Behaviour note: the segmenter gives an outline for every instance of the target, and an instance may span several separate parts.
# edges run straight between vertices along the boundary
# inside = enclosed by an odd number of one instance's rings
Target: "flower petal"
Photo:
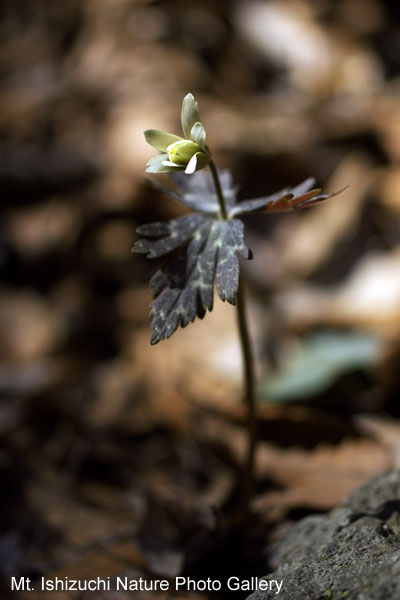
[[[206,133],[203,124],[200,122],[196,122],[193,126],[191,130],[191,139],[199,145],[202,150],[205,150],[206,142]]]
[[[182,165],[178,165],[178,164],[173,162],[169,160],[164,160],[162,163],[163,165],[176,168],[178,167],[182,167]]]
[[[210,157],[208,153],[200,152],[198,153],[197,154],[197,160],[196,171],[198,171],[204,168],[209,162]]]
[[[198,152],[193,155],[186,168],[185,171],[186,174],[191,174],[204,168],[208,164],[209,160],[209,154],[202,152]]]
[[[173,167],[164,165],[163,163],[168,160],[168,154],[164,154],[157,156],[150,159],[147,164],[146,172],[153,173],[171,172],[177,170],[177,166]]]
[[[197,102],[195,101],[194,96],[190,93],[188,93],[183,100],[182,106],[181,119],[182,128],[184,135],[186,139],[191,139],[191,131],[193,126],[196,122],[200,122],[200,116]]]
[[[167,147],[175,142],[182,140],[182,138],[173,134],[172,134],[158,130],[151,129],[145,131],[144,134],[146,141],[152,146],[158,150],[163,152],[167,152]]]
[[[191,174],[195,172],[197,164],[198,156],[201,153],[197,153],[195,154],[194,154],[187,165],[185,169],[185,173],[187,174]]]

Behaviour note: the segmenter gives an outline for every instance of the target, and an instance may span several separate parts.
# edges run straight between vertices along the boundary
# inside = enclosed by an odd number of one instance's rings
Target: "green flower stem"
[[[221,215],[224,220],[227,220],[228,216],[225,203],[219,178],[217,169],[214,161],[210,158],[209,164],[212,175],[215,188],[221,212]]]
[[[251,497],[254,479],[255,469],[255,452],[257,437],[257,429],[255,391],[255,380],[253,354],[250,339],[245,307],[245,303],[244,288],[242,278],[240,276],[238,291],[236,297],[237,317],[244,372],[244,398],[247,408],[247,422],[248,442],[247,453],[244,465],[244,469],[242,483],[241,509],[247,514],[249,509],[249,504]],[[226,220],[228,216],[217,169],[214,162],[211,159],[209,163],[220,207],[222,218]]]

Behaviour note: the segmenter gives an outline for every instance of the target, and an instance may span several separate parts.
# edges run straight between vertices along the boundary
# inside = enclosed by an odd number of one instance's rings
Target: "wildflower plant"
[[[146,141],[162,153],[148,161],[146,171],[152,173],[170,173],[175,188],[153,183],[167,195],[183,204],[193,212],[169,221],[141,225],[136,231],[144,237],[136,243],[133,250],[150,258],[165,257],[164,263],[151,279],[150,286],[155,293],[151,308],[151,345],[173,335],[179,326],[185,327],[197,317],[203,318],[207,310],[213,310],[214,282],[220,299],[236,305],[245,376],[245,398],[248,408],[248,422],[249,442],[243,488],[244,503],[248,504],[253,475],[256,434],[255,395],[253,360],[246,316],[242,282],[239,278],[239,256],[250,260],[253,254],[244,242],[244,224],[240,217],[245,214],[283,212],[310,207],[342,193],[345,188],[329,194],[322,194],[320,189],[314,187],[315,179],[310,177],[295,187],[287,187],[271,195],[242,201],[237,200],[237,188],[233,183],[230,172],[217,169],[206,141],[205,129],[201,121],[198,106],[190,92],[183,100],[181,118],[183,137],[157,130],[144,131]],[[203,169],[208,166],[209,170],[206,174]]]

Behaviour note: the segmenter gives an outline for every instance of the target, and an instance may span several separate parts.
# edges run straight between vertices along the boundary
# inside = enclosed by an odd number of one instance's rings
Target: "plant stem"
[[[248,513],[254,480],[255,470],[255,452],[257,437],[256,403],[255,398],[255,385],[254,364],[252,348],[250,341],[246,312],[243,280],[240,277],[238,290],[236,298],[237,315],[241,346],[244,371],[244,379],[245,383],[244,398],[247,408],[247,422],[248,442],[247,453],[244,465],[241,506],[244,512]]]
[[[227,221],[228,216],[224,199],[221,186],[217,169],[215,164],[213,160],[209,160],[209,164],[212,175],[215,188],[218,199],[219,204],[222,218]]]
[[[248,442],[246,458],[245,458],[243,471],[241,503],[240,508],[246,516],[248,514],[254,479],[255,469],[255,452],[257,437],[257,429],[255,391],[255,382],[253,354],[250,339],[246,314],[244,288],[242,278],[240,277],[236,299],[237,317],[243,364],[244,374],[244,398],[247,408],[247,422]],[[227,220],[228,216],[216,165],[211,159],[209,163],[219,203],[222,218]]]

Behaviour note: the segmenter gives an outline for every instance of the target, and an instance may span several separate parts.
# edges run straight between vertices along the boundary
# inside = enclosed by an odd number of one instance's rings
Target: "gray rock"
[[[318,515],[305,518],[292,527],[281,542],[274,558],[275,572],[263,579],[283,581],[279,600],[363,600],[400,600],[400,470],[395,470],[378,477],[354,492],[335,509],[326,515]],[[276,597],[276,587],[271,591],[258,591],[249,596],[247,600],[265,600]]]

